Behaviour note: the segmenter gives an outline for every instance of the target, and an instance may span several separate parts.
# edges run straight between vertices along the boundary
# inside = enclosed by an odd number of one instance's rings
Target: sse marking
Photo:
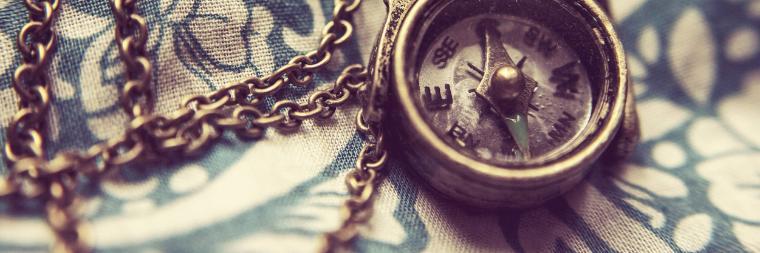
[[[434,54],[432,59],[432,63],[439,69],[443,69],[447,66],[450,59],[456,54],[459,43],[454,40],[450,37],[446,36],[443,40],[440,46],[436,50],[435,48]]]

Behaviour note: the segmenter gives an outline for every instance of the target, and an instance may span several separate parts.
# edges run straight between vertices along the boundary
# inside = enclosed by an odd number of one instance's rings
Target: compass
[[[469,1],[447,0],[398,0],[389,2],[390,14],[373,59],[374,95],[383,94],[384,98],[371,100],[385,105],[384,127],[393,137],[391,152],[403,155],[416,175],[435,190],[454,200],[481,207],[522,207],[536,205],[560,195],[573,187],[601,160],[619,162],[633,149],[638,138],[638,125],[628,81],[623,49],[610,21],[599,3],[589,0],[485,0]]]
[[[592,109],[592,89],[586,68],[580,62],[579,56],[561,37],[542,25],[516,16],[483,14],[471,17],[456,23],[432,41],[433,47],[429,48],[422,59],[417,89],[420,93],[421,101],[426,110],[421,111],[431,124],[434,130],[445,135],[452,147],[474,158],[500,164],[540,158],[553,152],[562,151],[564,146],[577,136],[589,121]]]

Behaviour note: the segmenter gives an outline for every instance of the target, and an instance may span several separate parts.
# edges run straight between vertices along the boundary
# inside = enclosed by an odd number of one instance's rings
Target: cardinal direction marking
[[[534,48],[544,56],[544,58],[549,58],[553,57],[559,45],[549,36],[543,33],[537,28],[531,26],[525,34],[523,38],[524,43],[529,46]]]
[[[571,100],[575,99],[575,95],[578,94],[578,83],[580,79],[580,75],[576,74],[576,67],[579,63],[575,61],[566,64],[552,71],[552,75],[550,79],[550,82],[557,84],[554,96],[557,97]]]
[[[441,43],[441,45],[435,50],[433,55],[432,62],[439,69],[443,69],[447,66],[449,61],[455,54],[459,45],[459,43],[450,37],[446,36]]]
[[[453,102],[453,96],[451,90],[450,84],[445,84],[445,94],[442,94],[441,88],[437,86],[433,87],[434,93],[432,92],[430,87],[424,87],[423,101],[425,106],[428,110],[439,110],[449,108]]]
[[[475,141],[473,135],[469,133],[466,129],[461,126],[455,121],[451,128],[448,130],[447,135],[453,138],[459,146],[466,148],[473,148],[479,144],[479,141]]]
[[[573,124],[577,119],[567,112],[563,112],[562,116],[559,118],[558,122],[553,125],[552,130],[548,134],[552,142],[557,143],[566,138],[571,132]]]

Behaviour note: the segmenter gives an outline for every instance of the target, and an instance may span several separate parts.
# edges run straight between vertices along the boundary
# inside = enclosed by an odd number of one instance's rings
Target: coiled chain
[[[79,219],[76,210],[80,201],[75,194],[77,183],[81,178],[98,179],[110,175],[122,166],[155,161],[160,158],[198,156],[226,131],[232,131],[242,139],[253,140],[262,138],[267,128],[295,130],[307,119],[331,117],[338,107],[348,102],[368,81],[368,71],[360,65],[351,65],[345,69],[330,88],[316,91],[304,102],[285,100],[278,101],[268,110],[263,109],[265,98],[276,93],[288,85],[307,86],[313,82],[315,73],[331,61],[335,48],[349,40],[353,32],[351,16],[362,0],[337,0],[332,19],[324,27],[319,47],[315,50],[294,58],[287,64],[265,78],[253,77],[207,94],[185,99],[178,110],[168,116],[152,114],[153,98],[151,90],[151,65],[146,52],[148,29],[144,18],[137,14],[136,0],[115,0],[112,7],[116,21],[116,42],[126,70],[127,81],[122,91],[121,104],[132,119],[123,133],[105,142],[97,144],[84,151],[60,151],[50,160],[45,159],[42,133],[44,114],[49,108],[50,99],[49,82],[42,68],[54,46],[56,34],[50,29],[59,1],[26,0],[31,22],[23,28],[19,38],[19,49],[25,59],[14,77],[14,87],[21,98],[20,109],[8,132],[6,155],[11,172],[7,178],[0,180],[0,197],[41,198],[47,200],[46,211],[48,220],[58,239],[53,248],[54,252],[88,252],[84,237],[87,224]],[[355,226],[369,218],[371,203],[379,178],[378,173],[388,157],[383,148],[382,132],[378,127],[365,124],[359,115],[359,129],[368,136],[368,141],[359,157],[356,168],[346,180],[351,196],[344,207],[345,221],[338,231],[326,234],[324,251],[332,252],[348,243],[356,236]]]

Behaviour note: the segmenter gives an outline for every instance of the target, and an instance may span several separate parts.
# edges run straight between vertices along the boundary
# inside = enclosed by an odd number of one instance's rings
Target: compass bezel
[[[436,189],[461,200],[482,206],[523,206],[560,193],[579,181],[612,141],[621,123],[628,89],[627,68],[623,49],[611,22],[599,5],[591,0],[496,1],[492,0],[466,1],[444,0],[418,0],[411,6],[405,19],[401,22],[399,32],[391,58],[392,100],[397,109],[393,116],[402,124],[399,135],[410,151],[405,151],[406,155],[421,162],[423,166],[416,166],[416,171]],[[537,18],[562,35],[573,34],[578,37],[565,37],[569,44],[577,45],[576,50],[593,78],[591,82],[598,85],[592,117],[580,137],[561,154],[543,159],[518,162],[502,165],[489,164],[461,153],[449,145],[429,124],[422,113],[423,107],[415,96],[419,70],[419,55],[423,53],[426,39],[435,37],[435,29],[443,30],[447,27],[437,23],[437,28],[430,28],[440,18],[441,12],[451,4],[461,4],[465,7],[481,11],[474,13],[463,10],[447,18],[454,21],[468,15],[472,16],[484,13],[512,13]],[[537,199],[518,200],[515,196],[502,196],[505,192],[529,190],[539,188],[550,191]],[[575,21],[559,20],[560,15],[550,12],[562,12],[573,17]],[[584,28],[580,32],[577,24],[583,24]],[[466,184],[456,182],[473,181]]]

